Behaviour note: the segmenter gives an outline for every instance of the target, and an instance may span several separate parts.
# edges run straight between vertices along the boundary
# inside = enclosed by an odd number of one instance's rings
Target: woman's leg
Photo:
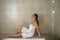
[[[20,27],[16,33],[14,34],[4,34],[4,35],[12,37],[16,37],[21,36],[22,27],[24,26],[20,26]]]
[[[6,34],[6,36],[13,37],[17,37],[21,36],[21,33],[17,33],[19,34]]]
[[[21,33],[22,29],[23,26],[20,26],[20,27],[16,33],[16,34]]]

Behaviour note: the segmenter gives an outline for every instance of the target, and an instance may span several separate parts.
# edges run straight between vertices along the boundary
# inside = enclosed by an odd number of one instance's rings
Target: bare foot
[[[9,34],[2,34],[5,36],[9,36]]]

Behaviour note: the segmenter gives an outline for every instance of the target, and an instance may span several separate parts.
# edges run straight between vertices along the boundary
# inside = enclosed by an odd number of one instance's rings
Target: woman
[[[35,20],[30,24],[29,29],[25,27],[22,26],[21,29],[20,27],[16,34],[6,34],[6,36],[16,37],[21,36],[24,38],[26,38],[33,37],[35,32],[35,28],[36,29],[39,37],[40,37],[39,26],[38,15],[37,14],[33,14],[32,18]]]

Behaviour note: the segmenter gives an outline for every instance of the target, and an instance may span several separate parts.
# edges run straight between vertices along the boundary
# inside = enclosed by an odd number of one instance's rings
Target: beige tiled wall
[[[28,26],[32,21],[32,17],[31,19],[32,14],[37,13],[39,16],[40,28],[40,32],[44,34],[47,33],[51,33],[52,29],[51,26],[52,28],[52,24],[51,23],[52,21],[51,17],[52,19],[51,12],[51,0],[0,0],[0,29],[1,33],[15,33],[17,30],[19,26],[23,24],[23,25],[28,27]]]

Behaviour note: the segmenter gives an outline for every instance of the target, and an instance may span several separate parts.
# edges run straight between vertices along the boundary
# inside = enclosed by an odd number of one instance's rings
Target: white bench
[[[45,38],[32,38],[28,39],[16,38],[5,38],[2,40],[45,40]]]

